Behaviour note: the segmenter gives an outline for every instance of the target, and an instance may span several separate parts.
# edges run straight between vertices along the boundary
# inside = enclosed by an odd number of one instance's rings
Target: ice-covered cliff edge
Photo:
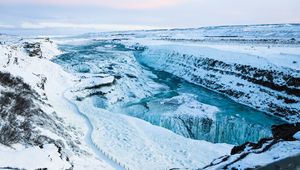
[[[149,66],[159,70],[163,70],[194,83],[222,93],[230,97],[236,101],[250,106],[286,120],[290,122],[296,122],[300,120],[300,83],[300,72],[297,68],[300,62],[298,57],[294,57],[293,62],[288,59],[285,61],[282,53],[273,56],[274,60],[263,55],[265,54],[257,55],[241,52],[220,49],[203,46],[173,45],[152,45],[146,46],[143,52],[137,53],[137,57],[144,63]],[[277,62],[278,57],[282,57],[282,63]]]
[[[259,168],[264,169],[278,169],[280,166],[280,169],[298,169],[300,166],[299,158],[300,156],[299,152],[300,150],[300,140],[299,136],[300,132],[300,123],[293,124],[287,124],[277,125],[272,127],[273,138],[266,138],[262,139],[256,143],[248,142],[244,144],[239,146],[235,146],[232,150],[230,155],[223,156],[215,160],[209,165],[202,168],[205,169],[255,169]]]

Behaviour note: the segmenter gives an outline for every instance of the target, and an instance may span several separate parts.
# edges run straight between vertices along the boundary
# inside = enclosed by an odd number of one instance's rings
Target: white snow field
[[[111,157],[130,169],[160,169],[181,168],[198,168],[204,166],[214,159],[229,152],[231,148],[231,145],[225,144],[214,144],[204,141],[199,141],[185,138],[163,128],[155,126],[143,120],[120,114],[112,113],[106,110],[93,107],[91,99],[86,99],[83,101],[75,103],[79,106],[80,111],[88,116],[94,127],[94,131],[92,135],[92,138],[95,144]]]
[[[17,150],[0,145],[0,152],[1,154],[0,159],[0,163],[1,169],[5,168],[9,169],[10,168],[20,168],[29,169],[48,168],[49,170],[66,169],[71,168],[71,165],[67,162],[63,161],[60,157],[60,155],[57,151],[58,149],[55,145],[49,144],[51,145],[44,145],[44,148],[40,148],[36,146],[34,147],[26,148],[22,148],[24,149],[18,148]]]

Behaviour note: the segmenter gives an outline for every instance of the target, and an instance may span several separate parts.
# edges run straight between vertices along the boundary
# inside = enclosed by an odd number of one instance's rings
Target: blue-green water
[[[86,44],[78,45],[64,45],[60,47],[66,53],[52,60],[61,65],[67,70],[74,73],[90,73],[94,74],[99,73],[105,73],[120,77],[116,81],[126,80],[130,80],[129,84],[142,84],[147,84],[147,82],[143,82],[146,78],[167,88],[156,91],[150,96],[142,97],[132,95],[126,100],[121,101],[112,106],[105,104],[106,96],[100,96],[94,97],[98,101],[97,107],[104,107],[109,110],[119,111],[123,113],[143,119],[155,125],[162,126],[188,138],[201,139],[213,142],[218,142],[234,144],[240,144],[249,141],[256,141],[263,137],[267,137],[271,135],[270,129],[273,124],[279,124],[284,122],[248,107],[235,102],[225,96],[210,90],[192,84],[165,72],[157,71],[144,65],[140,64],[135,56],[137,52],[126,48],[124,45],[110,41],[95,41]],[[193,94],[198,102],[217,107],[220,111],[216,113],[214,120],[197,117],[181,117],[163,114],[167,112],[171,113],[176,111],[176,107],[163,103],[162,101],[182,94]],[[135,89],[128,88],[124,94],[133,94]],[[137,71],[139,74],[135,75]]]

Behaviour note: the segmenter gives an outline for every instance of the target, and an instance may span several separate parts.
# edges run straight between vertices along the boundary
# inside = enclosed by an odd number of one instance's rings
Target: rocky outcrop
[[[41,45],[39,42],[24,42],[23,45],[23,47],[30,57],[35,57],[42,58],[42,54]]]
[[[42,99],[40,95],[27,84],[23,82],[21,78],[12,76],[11,74],[7,73],[0,72],[0,87],[5,88],[2,90],[0,89],[1,94],[0,97],[0,143],[7,146],[10,146],[14,144],[22,144],[26,146],[38,146],[51,143],[54,143],[57,147],[64,148],[64,143],[61,141],[53,139],[47,136],[43,135],[39,129],[46,129],[51,131],[60,136],[64,136],[65,138],[69,138],[70,136],[65,130],[62,119],[58,117],[55,112],[50,115],[46,113],[41,109],[42,105],[48,106]]]
[[[300,131],[300,123],[296,123],[294,124],[288,124],[276,125],[272,126],[272,130],[273,138],[266,138],[262,139],[257,143],[248,142],[244,144],[237,146],[233,147],[230,155],[224,156],[217,159],[213,161],[210,165],[203,167],[203,169],[241,169],[258,168],[277,161],[288,158],[292,156],[299,155],[300,153],[300,141],[293,136]],[[291,159],[290,164],[294,166],[294,165],[300,167],[299,163],[293,159]],[[253,158],[253,161],[246,163]],[[262,160],[255,161],[256,158]],[[272,154],[273,151],[277,151],[275,152]]]
[[[285,124],[274,126],[272,126],[272,131],[273,137],[275,140],[279,140],[281,139],[287,141],[291,141],[295,140],[294,136],[299,130],[300,132],[300,123],[297,123],[293,124]]]
[[[75,95],[76,96],[76,100],[81,101],[86,98],[88,97],[100,95],[102,96],[108,93],[110,93],[111,89],[109,88],[114,84],[116,80],[114,76],[107,75],[103,74],[94,74],[96,75],[88,76],[80,76],[79,82],[76,87],[77,88],[72,89],[72,91]]]

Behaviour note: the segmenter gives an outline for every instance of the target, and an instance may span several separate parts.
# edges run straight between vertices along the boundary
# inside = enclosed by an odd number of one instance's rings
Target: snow
[[[50,59],[60,54],[61,54],[63,53],[59,50],[57,45],[51,41],[52,42],[48,42],[46,41],[45,43],[41,43],[41,48],[43,57],[48,58],[46,59]]]
[[[285,158],[297,155],[300,153],[300,141],[295,141],[293,142],[282,142],[278,143],[273,146],[267,151],[261,154],[252,153],[247,156],[247,157],[236,163],[235,163],[229,167],[236,167],[239,169],[254,168],[259,165],[259,166],[263,166],[271,163],[277,161],[281,160]]]
[[[219,111],[219,109],[217,107],[201,103],[196,100],[195,101],[195,96],[191,94],[184,93],[180,95],[173,97],[169,99],[166,99],[161,102],[161,104],[166,105],[172,105],[173,107],[180,106],[174,111],[164,113],[164,115],[169,115],[173,117],[177,116],[181,116],[196,117],[208,118],[212,120],[215,120],[215,113]]]
[[[208,47],[204,45],[200,46],[176,45],[170,44],[168,45],[162,45],[148,46],[148,53],[155,53],[153,52],[160,53],[174,53],[178,52],[182,54],[197,56],[204,58],[210,58],[228,63],[234,64],[234,63],[246,65],[250,65],[258,68],[267,69],[273,68],[283,70],[278,66],[289,66],[292,64],[290,60],[282,60],[282,58],[288,56],[281,56],[279,63],[277,58],[276,62],[272,61],[272,57],[275,56],[270,57],[271,54],[265,56],[264,53],[243,53],[243,51],[239,52],[239,50],[228,50],[224,47],[219,47],[212,46]],[[295,60],[299,63],[300,61],[300,57],[296,57]],[[297,69],[300,69],[296,67],[298,64],[294,64]],[[278,65],[273,64],[273,62],[278,64]]]
[[[62,170],[66,169],[71,168],[71,164],[64,160],[60,159],[60,154],[58,153],[58,149],[54,144],[50,144],[48,145],[43,145],[43,149],[36,146],[19,150],[14,150],[5,146],[1,145],[0,146],[0,167],[8,167],[20,169],[32,169],[47,168],[50,170]]]
[[[189,168],[198,168],[210,163],[215,158],[229,153],[232,147],[231,145],[225,144],[214,144],[204,141],[199,141],[186,138],[163,128],[152,125],[149,123],[139,119],[121,114],[113,113],[106,110],[91,106],[92,100],[89,98],[83,101],[75,103],[79,106],[79,110],[88,116],[94,127],[94,131],[92,137],[94,143],[106,153],[108,153],[113,158],[130,169],[142,169],[146,167],[151,167],[151,169]],[[71,94],[67,94],[68,98],[69,98]]]
[[[41,105],[41,108],[47,113],[51,114],[55,111],[64,121],[66,128],[65,130],[71,133],[73,141],[83,141],[84,135],[88,129],[85,123],[80,116],[76,115],[69,104],[62,96],[62,95],[66,90],[74,85],[77,78],[63,70],[59,65],[55,64],[48,59],[54,58],[53,54],[57,52],[56,45],[47,41],[41,41],[42,45],[41,44],[42,51],[46,51],[42,55],[46,54],[44,58],[28,57],[19,42],[11,45],[0,45],[0,71],[9,72],[14,75],[22,77],[26,83],[30,84],[33,89],[34,89],[42,96],[46,93],[47,100],[46,102],[52,106],[50,107]],[[108,163],[102,160],[98,159],[93,150],[84,142],[80,146],[84,153],[74,153],[69,150],[69,157],[74,166],[74,169],[96,169],[100,167],[103,169],[114,169]],[[45,85],[45,89],[43,90],[36,85],[40,81],[40,77],[36,75],[42,75],[47,78]],[[45,135],[57,139],[61,138],[51,132],[44,129],[38,129]],[[8,162],[4,164],[0,164],[4,166],[15,166],[14,162]],[[13,58],[18,58],[18,63],[13,63]],[[68,147],[67,142],[65,138],[64,140],[66,147]],[[68,148],[66,149],[72,150],[72,148]]]
[[[226,169],[236,169],[240,170],[247,169],[255,169],[259,167],[263,167],[271,163],[273,163],[279,161],[283,159],[289,158],[294,156],[298,156],[300,152],[300,141],[279,141],[273,145],[268,149],[264,152],[263,150],[274,141],[271,140],[263,144],[261,148],[251,148],[249,147],[245,148],[243,152],[236,154],[232,155],[224,160],[225,157],[218,158],[218,159],[213,162],[214,166],[210,166],[205,168],[206,169],[212,169],[210,170],[219,169],[224,169],[227,165]]]
[[[277,66],[280,67],[293,69],[298,70],[300,70],[300,58],[299,47],[293,47],[264,46],[244,45],[202,45],[208,47],[226,51],[236,52],[241,53],[253,55],[262,58],[266,59],[267,62]]]
[[[83,87],[88,88],[92,88],[96,86],[102,86],[107,85],[113,83],[115,79],[114,76],[108,76],[106,77],[94,77],[90,79],[83,79],[79,85],[77,85]]]

